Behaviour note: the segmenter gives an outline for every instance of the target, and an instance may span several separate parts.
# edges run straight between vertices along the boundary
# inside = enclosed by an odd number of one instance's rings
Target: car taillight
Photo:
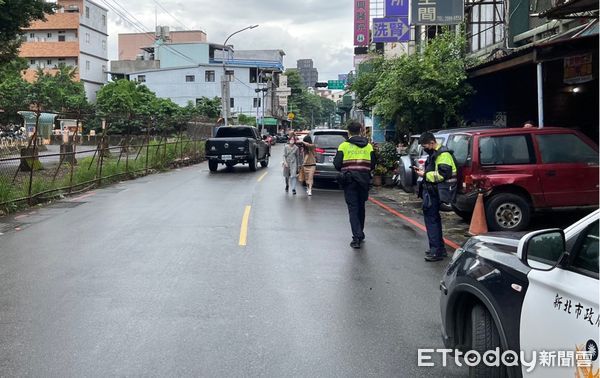
[[[321,154],[325,153],[325,150],[321,148],[317,148],[316,147],[315,152]]]

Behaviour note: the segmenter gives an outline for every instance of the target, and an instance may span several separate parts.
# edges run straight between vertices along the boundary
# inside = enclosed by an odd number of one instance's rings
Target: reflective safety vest
[[[347,141],[340,144],[337,150],[343,152],[342,172],[349,171],[354,171],[371,172],[371,155],[373,148],[371,144],[368,144],[364,147],[360,147]]]
[[[449,204],[453,202],[455,198],[457,189],[457,169],[455,160],[451,150],[450,150],[444,146],[438,146],[435,152],[427,159],[425,170],[425,185],[427,190],[434,190],[439,197],[441,202]],[[450,178],[444,178],[439,172],[439,166],[443,164],[450,167],[452,172]]]
[[[444,164],[450,166],[452,170],[452,177],[456,180],[457,170],[455,161],[451,151],[445,147],[441,146],[443,147],[438,147],[428,160],[428,165],[426,168],[426,173],[425,178],[427,182],[434,183],[439,183],[444,181],[448,181],[448,179],[446,180],[440,175],[438,169],[440,164]],[[435,163],[432,166],[431,162]]]

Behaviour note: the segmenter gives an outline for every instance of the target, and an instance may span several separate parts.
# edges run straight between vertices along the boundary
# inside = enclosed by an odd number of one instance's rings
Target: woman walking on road
[[[307,186],[307,195],[312,197],[312,190],[314,179],[314,174],[316,169],[315,146],[312,141],[312,138],[308,135],[303,138],[302,143],[304,147],[304,156],[303,163],[304,179]]]
[[[292,194],[296,196],[297,175],[299,170],[300,162],[299,147],[296,145],[297,141],[295,134],[292,132],[290,132],[288,142],[284,148],[283,157],[283,175],[285,179],[286,186],[285,187],[285,191],[288,192],[291,184]]]

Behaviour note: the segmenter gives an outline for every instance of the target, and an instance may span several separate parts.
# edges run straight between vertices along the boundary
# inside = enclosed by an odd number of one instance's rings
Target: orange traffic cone
[[[485,212],[484,201],[483,199],[484,197],[482,193],[479,193],[477,198],[470,225],[469,231],[469,235],[474,236],[489,232],[488,230]]]

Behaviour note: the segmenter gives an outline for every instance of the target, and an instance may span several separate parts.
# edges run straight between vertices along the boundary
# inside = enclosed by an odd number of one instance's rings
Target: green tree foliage
[[[157,100],[155,94],[146,87],[135,82],[126,80],[119,80],[107,84],[98,92],[96,105],[98,115],[102,117],[106,117],[107,121],[111,123],[111,128],[113,132],[134,133],[139,133],[143,127],[147,125],[150,120],[151,111]]]
[[[420,131],[436,128],[445,128],[458,125],[461,121],[460,114],[468,98],[473,92],[471,86],[466,82],[468,61],[465,57],[465,38],[452,32],[445,32],[428,42],[421,54],[406,55],[390,60],[375,60],[372,65],[372,69],[363,74],[361,72],[352,87],[363,107],[369,109],[382,116],[385,121],[395,121],[399,128]]]
[[[148,127],[155,133],[170,133],[178,130],[191,120],[195,118],[200,118],[204,120],[216,120],[220,113],[220,99],[200,98],[195,105],[190,101],[184,108],[178,105],[169,99],[159,98],[143,84],[125,80],[118,80],[107,84],[98,92],[96,105],[98,116],[106,118],[111,125],[111,133],[140,133]]]
[[[47,2],[42,0],[0,0],[0,66],[8,64],[18,56],[18,51],[21,41],[19,36],[22,32],[22,29],[28,27],[34,20],[44,20],[46,14],[54,13],[57,4]]]
[[[206,97],[203,97],[199,99],[198,98],[196,106],[198,115],[202,116],[206,118],[214,119],[220,116],[221,110],[221,100],[217,97],[211,99]]]
[[[16,59],[11,62],[0,67],[0,109],[4,110],[4,116],[1,123],[19,123],[20,121],[17,111],[25,110],[29,109],[29,102],[31,90],[31,85],[24,80],[21,76],[21,71],[27,68],[26,62],[21,59]]]
[[[361,64],[359,68],[359,74],[353,82],[351,86],[352,91],[355,92],[359,107],[364,110],[370,110],[377,104],[377,100],[373,95],[373,91],[381,78],[385,72],[384,67],[384,58],[380,55],[374,55],[367,61]]]
[[[76,75],[76,69],[62,65],[55,71],[46,71],[38,70],[36,80],[30,84],[23,79],[21,72],[27,69],[27,63],[23,60],[18,58],[0,68],[0,108],[4,110],[6,117],[1,121],[17,123],[21,122],[21,118],[17,115],[17,111],[28,110],[33,107],[44,111],[59,113],[63,117],[83,118],[93,111],[86,99],[83,84],[74,80]]]
[[[238,122],[240,125],[244,125],[255,126],[257,121],[255,117],[248,116],[244,114],[240,114],[238,118]]]
[[[51,111],[62,114],[64,116],[77,116],[81,114],[90,111],[90,107],[87,101],[83,83],[76,80],[77,68],[66,66],[62,63],[56,71],[44,71],[38,68],[36,81],[31,85],[30,102],[39,104],[41,109],[45,111]]]
[[[294,128],[307,129],[314,125],[319,125],[329,121],[330,117],[335,111],[335,103],[330,100],[309,92],[303,88],[299,73],[295,70],[287,70],[285,74],[288,76],[288,87],[290,87],[292,93],[290,97],[288,109],[295,114],[294,123]]]
[[[165,132],[167,133],[172,132],[181,128],[187,120],[180,118],[184,114],[185,108],[182,108],[169,99],[159,98],[155,98],[150,106],[153,118],[156,123],[156,130]]]
[[[330,99],[319,97],[321,102],[321,111],[319,120],[318,124],[323,124],[326,122],[331,123],[334,119],[336,108],[336,103]]]

